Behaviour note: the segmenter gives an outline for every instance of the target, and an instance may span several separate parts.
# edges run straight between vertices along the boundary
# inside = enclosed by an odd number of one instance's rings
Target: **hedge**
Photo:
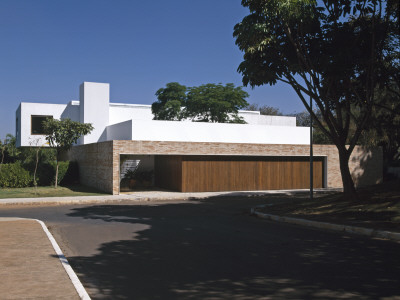
[[[12,188],[19,187],[26,187],[32,185],[33,179],[33,174],[34,164],[25,164],[25,169],[20,162],[10,164],[2,164],[0,175],[0,188],[8,187]],[[62,184],[69,185],[79,183],[79,171],[77,162],[73,161],[60,161],[59,164],[58,181],[58,185]],[[36,180],[39,186],[45,186],[54,185],[56,169],[56,162],[39,163],[36,174]],[[31,169],[31,172],[27,171]]]
[[[21,166],[20,161],[15,163],[7,164],[1,164],[0,177],[0,188],[16,188],[27,187],[31,185],[32,179],[28,171]]]

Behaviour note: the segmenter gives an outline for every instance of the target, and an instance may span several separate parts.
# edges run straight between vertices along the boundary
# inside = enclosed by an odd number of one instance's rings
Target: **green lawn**
[[[81,185],[73,185],[75,186],[63,187],[59,186],[56,190],[54,186],[38,187],[36,190],[34,187],[22,188],[0,188],[0,199],[9,198],[24,198],[47,197],[56,197],[79,196],[87,196],[106,195],[110,195],[103,192],[97,190],[93,188]]]

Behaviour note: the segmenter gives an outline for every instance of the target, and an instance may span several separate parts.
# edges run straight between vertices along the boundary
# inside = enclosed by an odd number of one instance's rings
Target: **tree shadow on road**
[[[68,216],[112,222],[122,222],[135,225],[146,225],[129,239],[103,243],[95,256],[67,257],[93,299],[339,299],[372,299],[400,295],[400,244],[307,229],[290,225],[274,223],[249,216],[246,203],[257,203],[246,199],[223,198],[219,197],[176,204],[128,205],[96,205],[72,209]]]

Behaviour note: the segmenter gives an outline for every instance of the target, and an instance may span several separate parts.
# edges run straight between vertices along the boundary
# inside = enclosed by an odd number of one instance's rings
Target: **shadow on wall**
[[[383,182],[383,155],[381,147],[374,147],[374,148],[363,146],[357,146],[354,150],[349,162],[350,169],[352,170],[352,177],[354,181],[356,187],[360,187],[378,184]]]
[[[399,294],[400,265],[387,257],[396,257],[400,250],[400,245],[321,232],[259,220],[244,213],[244,208],[257,203],[254,199],[234,199],[227,197],[173,204],[141,205],[102,205],[74,208],[68,216],[96,221],[100,236],[102,222],[132,226],[132,237],[101,244],[97,253],[89,256],[74,256],[67,258],[94,299],[271,299],[375,299]]]
[[[105,128],[100,136],[98,140],[99,142],[106,141],[107,141],[107,128]]]

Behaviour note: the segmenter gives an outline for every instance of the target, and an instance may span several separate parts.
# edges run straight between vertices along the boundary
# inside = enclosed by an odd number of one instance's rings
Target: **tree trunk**
[[[57,181],[58,183],[58,173],[59,165],[59,161],[57,158],[56,164],[56,168],[55,183],[55,188],[56,190],[58,186]]]
[[[36,160],[33,179],[34,184],[35,188],[36,192],[37,191],[37,187],[36,176],[38,166],[39,156],[39,152],[40,148],[36,150]]]
[[[356,200],[358,197],[350,171],[349,166],[349,160],[350,154],[345,147],[344,145],[342,150],[338,147],[341,176],[342,177],[343,189],[345,197],[349,200]]]
[[[4,151],[5,151],[3,147],[2,152],[2,156],[0,164],[0,171],[1,171],[4,159]]]

